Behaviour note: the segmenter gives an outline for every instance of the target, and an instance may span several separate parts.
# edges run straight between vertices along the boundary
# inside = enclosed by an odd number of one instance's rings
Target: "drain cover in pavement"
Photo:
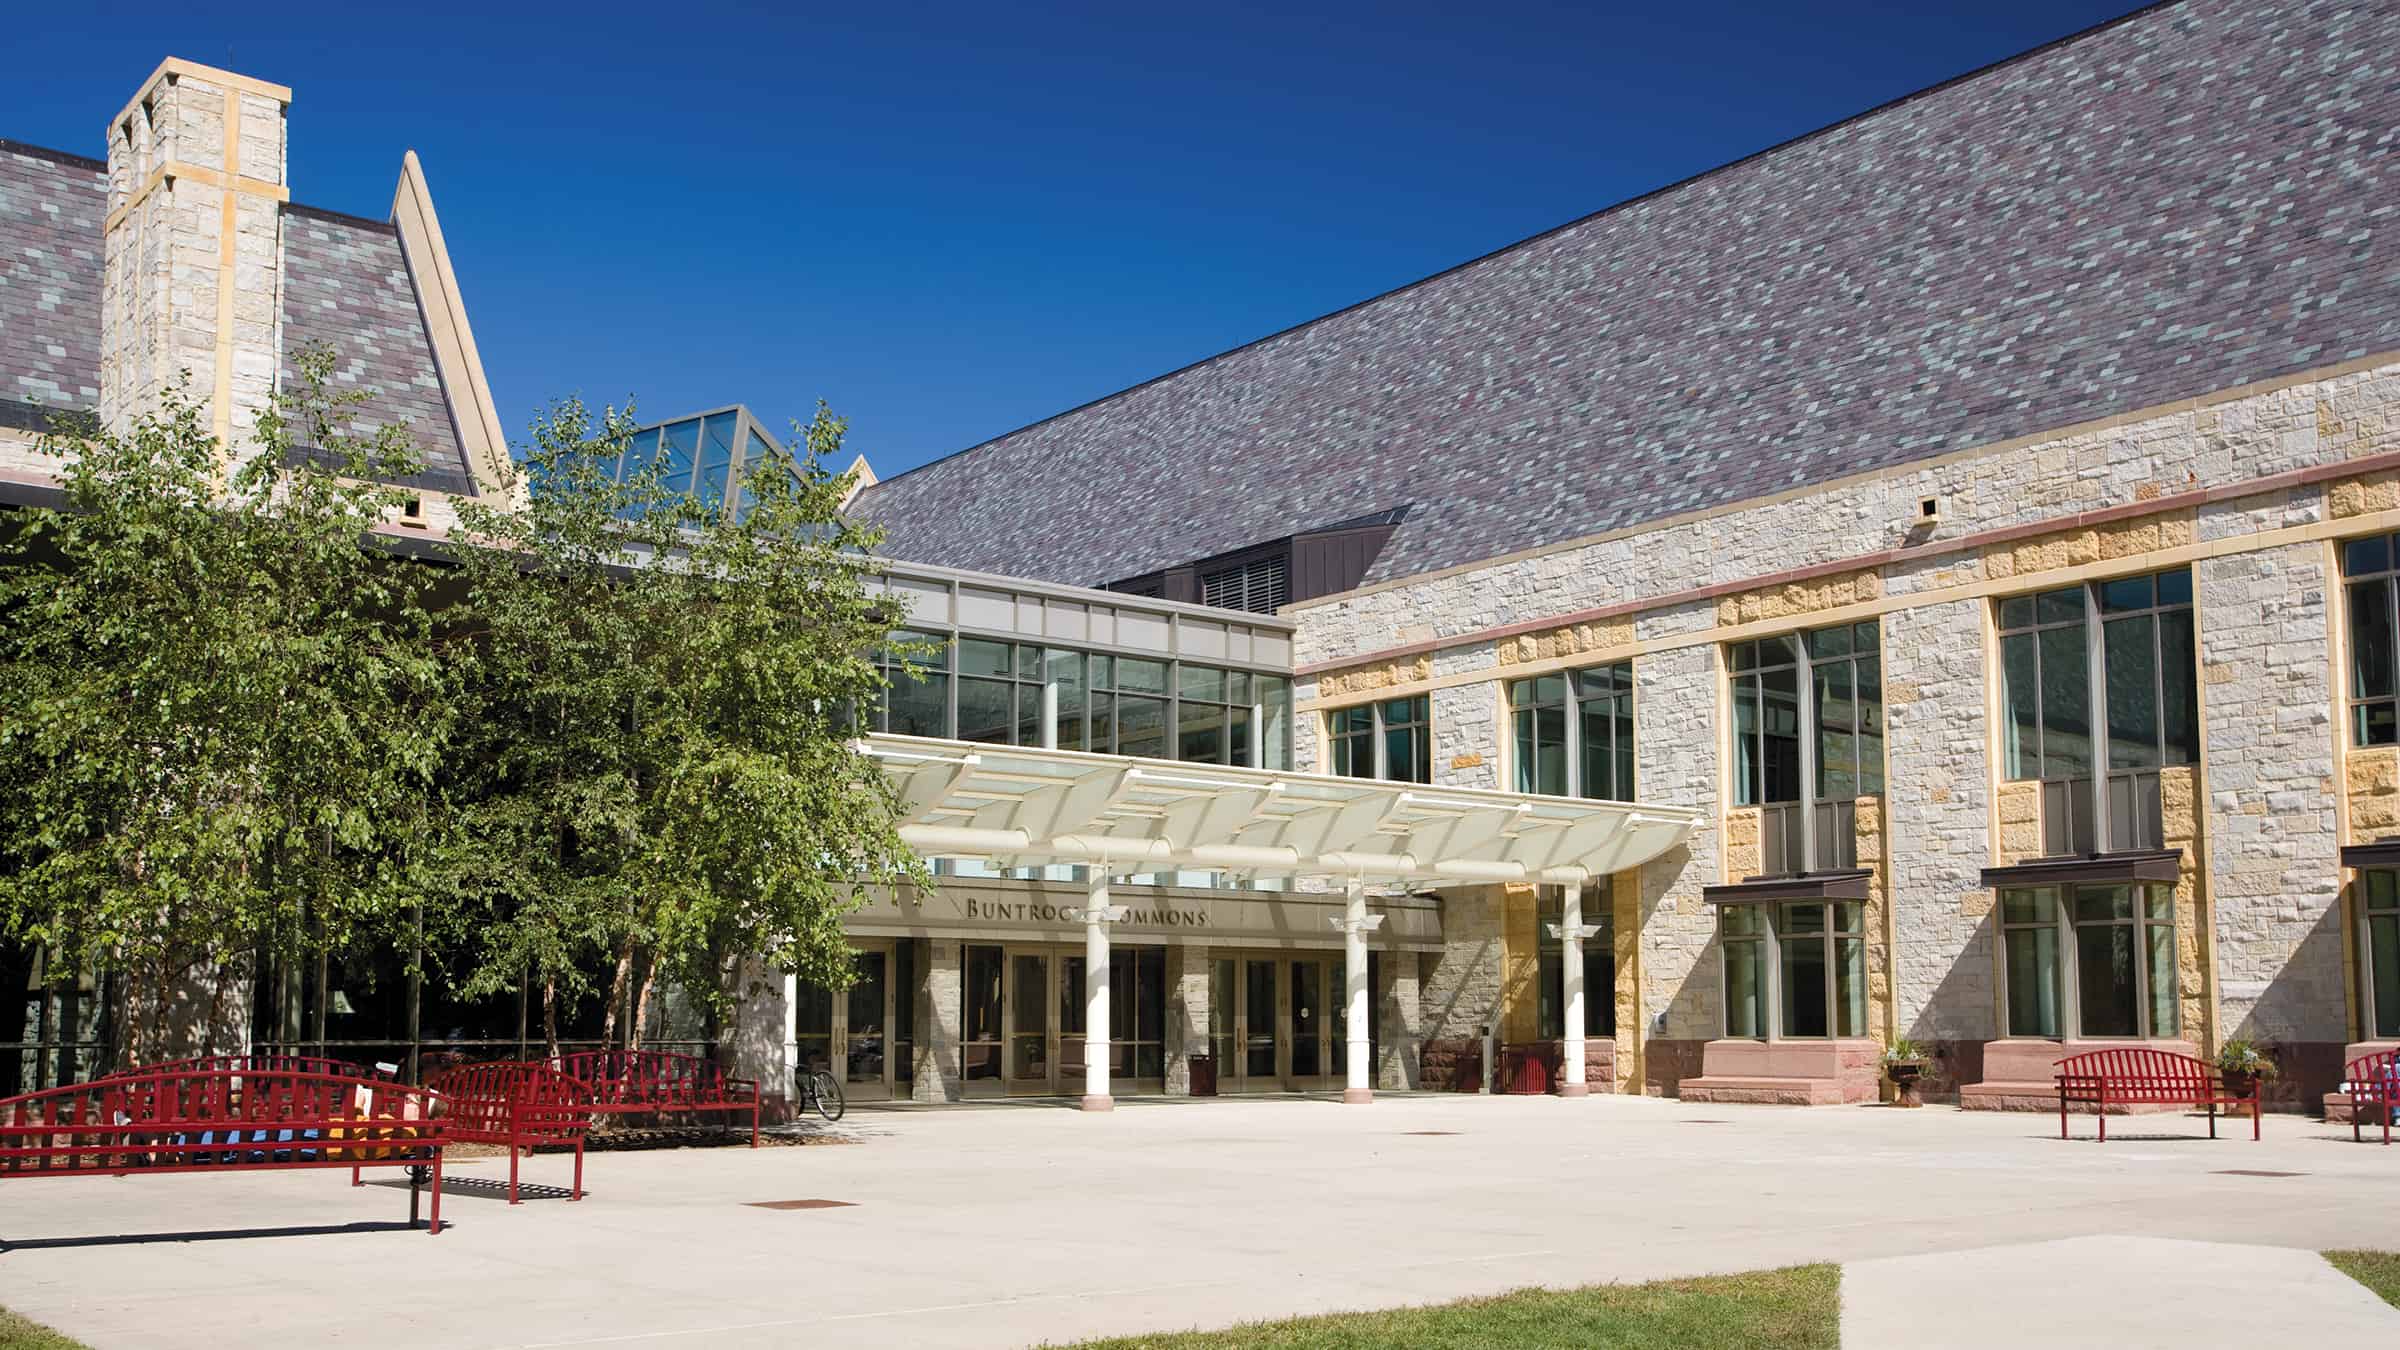
[[[1708,1118],[1701,1118],[1697,1119],[1690,1119],[1683,1122],[1689,1124],[1720,1125],[1733,1123],[1729,1120]]]
[[[1420,1137],[1455,1137],[1460,1132],[1443,1130],[1419,1130],[1401,1132],[1405,1135]]]
[[[2308,1175],[2302,1172],[2279,1171],[2246,1169],[2221,1169],[2215,1174],[2254,1177],[2279,1178],[2298,1177]]]
[[[843,1207],[854,1207],[854,1203],[827,1199],[797,1199],[767,1202],[745,1202],[748,1206],[773,1210],[807,1210]]]

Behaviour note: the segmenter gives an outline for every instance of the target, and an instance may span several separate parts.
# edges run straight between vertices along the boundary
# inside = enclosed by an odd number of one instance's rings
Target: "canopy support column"
[[[1343,1099],[1346,1104],[1372,1103],[1371,995],[1366,935],[1377,925],[1367,917],[1364,878],[1354,874],[1347,882],[1345,910],[1342,922],[1344,935],[1346,1016],[1345,1021],[1346,1081]]]
[[[1570,1098],[1587,1096],[1590,1090],[1586,1081],[1584,931],[1582,907],[1583,884],[1578,881],[1565,884],[1560,932],[1563,943],[1564,1041],[1560,1096]]]
[[[1086,912],[1086,1006],[1084,1090],[1080,1108],[1085,1111],[1109,1111],[1113,1109],[1110,1081],[1111,1046],[1110,953],[1109,922],[1123,916],[1124,910],[1110,905],[1108,874],[1105,865],[1091,868]]]

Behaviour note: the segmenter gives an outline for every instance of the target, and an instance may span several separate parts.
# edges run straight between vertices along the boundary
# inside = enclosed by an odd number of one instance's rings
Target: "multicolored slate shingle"
[[[1414,505],[1366,579],[1385,580],[1711,507],[2400,348],[2400,5],[2339,0],[2192,0],[2159,6],[1577,222],[1466,265],[885,481],[861,498],[897,557],[1088,585],[1136,575],[1371,511]]]

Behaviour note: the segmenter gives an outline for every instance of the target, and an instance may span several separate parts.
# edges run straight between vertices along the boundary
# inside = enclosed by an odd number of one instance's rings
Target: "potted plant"
[[[1883,1052],[1883,1067],[1886,1075],[1896,1090],[1894,1106],[1912,1108],[1924,1105],[1918,1090],[1920,1082],[1929,1067],[1932,1056],[1927,1047],[1911,1039],[1903,1037],[1894,1040]]]
[[[2224,1093],[2232,1097],[2248,1099],[2265,1082],[2279,1076],[2279,1065],[2258,1043],[2245,1039],[2234,1039],[2224,1043],[2215,1059]]]

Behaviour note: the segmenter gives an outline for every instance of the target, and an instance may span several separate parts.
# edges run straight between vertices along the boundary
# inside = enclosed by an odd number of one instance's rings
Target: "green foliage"
[[[2216,1058],[2216,1066],[2221,1073],[2246,1074],[2264,1080],[2276,1078],[2280,1072],[2278,1063],[2260,1043],[2245,1039],[2231,1039],[2222,1045]]]
[[[153,1021],[129,1027],[137,1056],[171,1033],[163,1021],[178,1002],[187,1025],[201,1020],[184,981],[203,968],[240,970],[253,955],[284,956],[360,941],[407,904],[406,857],[428,823],[429,789],[451,719],[450,672],[432,645],[428,570],[360,545],[410,494],[368,480],[413,469],[396,430],[363,441],[346,433],[347,401],[322,394],[329,356],[304,355],[302,389],[258,420],[255,442],[232,463],[181,387],[121,434],[90,426],[43,443],[60,461],[64,504],[18,515],[0,545],[0,777],[0,934],[48,946],[65,967],[114,962]]]
[[[537,420],[524,465],[534,489],[517,505],[461,507],[463,601],[451,619],[475,654],[450,834],[432,878],[450,942],[471,953],[470,994],[511,988],[527,971],[544,990],[546,1009],[609,969],[609,1033],[638,1044],[650,989],[670,978],[703,1002],[722,999],[735,955],[752,952],[827,986],[847,983],[850,962],[839,919],[876,885],[923,878],[923,867],[897,836],[895,802],[880,769],[853,748],[841,716],[882,691],[870,655],[890,626],[867,589],[872,538],[840,513],[846,482],[823,466],[839,448],[844,425],[820,407],[799,457],[747,473],[748,512],[715,514],[663,487],[658,466],[619,483],[611,471],[634,431],[632,414],[564,401]],[[613,1019],[630,1007],[636,1022],[620,1030]]]
[[[2363,1285],[2389,1305],[2400,1307],[2400,1253],[2358,1249],[2328,1250],[2322,1254],[2332,1265]]]
[[[416,493],[387,483],[416,470],[403,430],[348,435],[348,399],[323,394],[329,354],[303,355],[301,390],[258,421],[255,440],[230,457],[181,387],[121,434],[90,426],[51,441],[65,502],[8,518],[0,545],[0,939],[49,948],[55,969],[115,968],[136,1021],[120,1044],[135,1057],[237,1038],[238,991],[262,958],[280,971],[416,948],[420,924],[438,978],[470,998],[536,982],[550,1001],[610,979],[610,1008],[643,1008],[662,979],[704,1003],[722,1000],[735,957],[747,952],[836,987],[850,975],[840,918],[875,886],[929,879],[897,835],[895,799],[882,773],[848,739],[846,715],[883,692],[872,654],[890,625],[868,589],[873,539],[841,514],[847,481],[826,469],[844,426],[821,408],[798,456],[750,473],[746,513],[716,517],[649,474],[614,481],[631,415],[562,403],[537,422],[525,469],[540,489],[462,503],[448,554],[428,561],[376,543]]]
[[[1897,1063],[1916,1064],[1930,1063],[1932,1056],[1931,1047],[1907,1037],[1897,1037],[1884,1049],[1883,1062],[1888,1065]]]

